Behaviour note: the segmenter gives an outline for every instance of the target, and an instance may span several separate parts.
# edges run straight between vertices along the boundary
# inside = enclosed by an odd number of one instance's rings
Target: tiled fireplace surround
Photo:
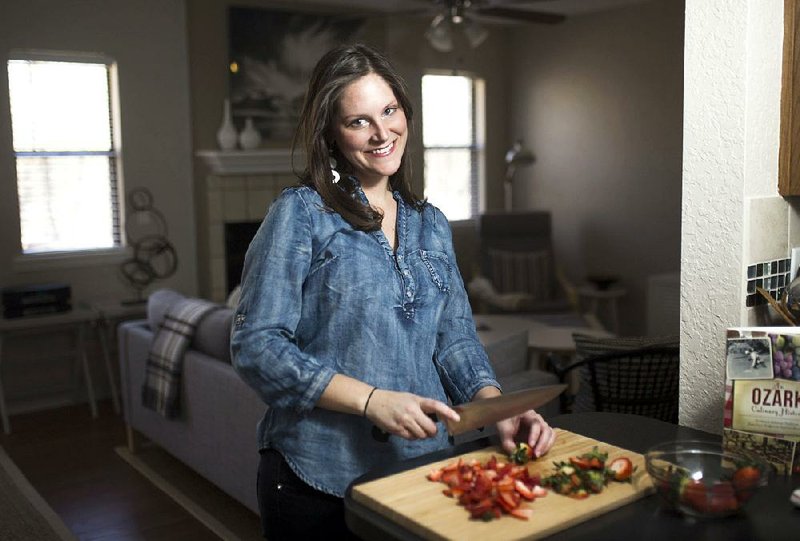
[[[270,204],[279,194],[282,189],[297,182],[296,177],[292,172],[289,150],[264,151],[202,152],[197,154],[210,166],[210,172],[207,176],[205,192],[208,218],[207,245],[210,293],[211,299],[217,302],[224,302],[227,295],[224,228],[226,223],[262,220]]]

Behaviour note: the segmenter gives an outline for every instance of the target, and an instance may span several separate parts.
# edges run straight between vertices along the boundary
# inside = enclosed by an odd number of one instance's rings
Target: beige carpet
[[[127,447],[121,446],[115,448],[116,453],[130,465],[223,540],[228,541],[248,541],[263,540],[260,530],[260,519],[256,514],[226,494],[182,463],[155,445],[142,445],[134,455]]]
[[[77,540],[58,516],[28,481],[19,469],[0,446],[0,540],[7,541],[29,541],[33,539],[38,541],[61,540]]]

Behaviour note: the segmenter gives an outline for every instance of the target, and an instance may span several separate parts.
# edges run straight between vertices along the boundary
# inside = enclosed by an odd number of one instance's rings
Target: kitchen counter
[[[547,538],[556,541],[645,539],[650,540],[700,539],[715,540],[765,540],[797,539],[800,531],[800,510],[792,506],[788,499],[792,490],[800,486],[800,475],[773,476],[768,486],[760,491],[740,514],[729,518],[713,520],[700,520],[683,516],[662,508],[659,496],[651,495],[555,534]],[[649,447],[664,441],[678,439],[694,439],[718,441],[721,436],[644,417],[622,414],[593,412],[557,416],[550,421],[553,426],[643,454]],[[411,540],[420,538],[400,526],[353,500],[349,489],[345,499],[347,525],[359,536],[366,540]],[[484,438],[368,473],[352,484],[368,481],[480,449],[494,443]]]

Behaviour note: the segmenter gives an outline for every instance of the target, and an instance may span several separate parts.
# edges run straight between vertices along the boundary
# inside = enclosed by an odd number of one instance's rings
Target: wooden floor
[[[81,405],[11,416],[12,434],[7,436],[0,431],[0,444],[32,484],[79,539],[113,541],[138,540],[201,541],[219,538],[127,464],[115,452],[113,447],[125,444],[124,422],[112,409],[109,401],[99,403],[99,418],[92,420],[88,406]]]

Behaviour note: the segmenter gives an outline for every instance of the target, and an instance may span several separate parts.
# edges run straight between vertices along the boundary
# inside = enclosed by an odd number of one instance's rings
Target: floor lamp
[[[524,147],[521,139],[517,139],[505,155],[506,169],[504,188],[504,208],[506,212],[512,211],[513,189],[513,177],[517,168],[527,166],[533,164],[535,159],[531,151]]]

